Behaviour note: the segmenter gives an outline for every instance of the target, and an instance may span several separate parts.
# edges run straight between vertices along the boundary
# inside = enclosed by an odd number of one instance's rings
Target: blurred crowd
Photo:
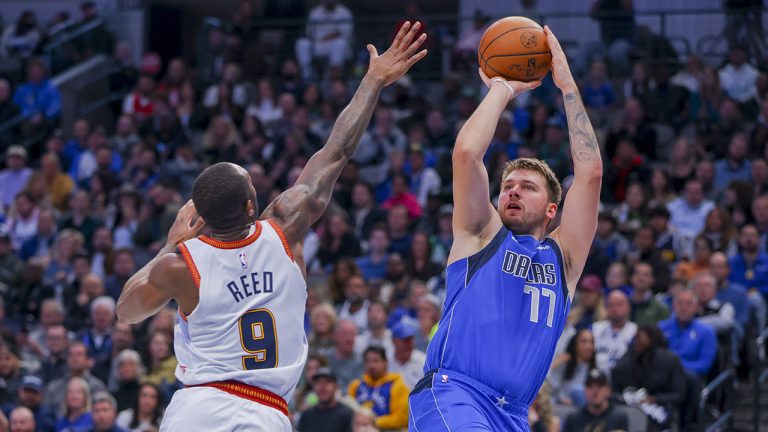
[[[240,164],[250,172],[261,209],[295,181],[309,157],[323,145],[340,110],[348,103],[360,79],[351,50],[351,10],[333,0],[325,0],[309,11],[305,37],[295,40],[295,55],[275,63],[274,73],[250,74],[241,59],[256,31],[250,26],[251,2],[244,1],[228,25],[206,25],[196,59],[145,57],[142,65],[133,66],[124,43],[116,43],[114,86],[130,89],[122,103],[115,104],[114,125],[78,119],[67,134],[58,129],[60,97],[48,78],[48,64],[30,56],[24,83],[0,80],[0,121],[23,113],[25,124],[0,140],[4,161],[0,182],[0,410],[19,430],[64,431],[156,431],[172,393],[183,386],[174,376],[173,334],[176,315],[173,307],[134,327],[115,321],[115,303],[126,280],[160,250],[178,209],[190,196],[192,182],[204,167],[223,160]],[[626,404],[644,413],[652,430],[696,424],[700,387],[725,368],[737,367],[742,381],[750,371],[749,339],[765,326],[768,288],[768,78],[746,47],[734,43],[721,63],[711,64],[692,54],[681,65],[673,52],[667,57],[629,55],[620,45],[609,53],[591,48],[572,52],[582,94],[603,150],[605,172],[598,228],[549,376],[529,415],[535,431],[579,430],[603,421],[606,430],[627,429]],[[305,326],[311,354],[290,406],[298,431],[399,430],[408,423],[407,394],[421,376],[425,352],[442,312],[446,260],[452,243],[451,150],[455,136],[483,95],[479,80],[457,73],[434,82],[405,77],[386,89],[358,149],[336,185],[330,208],[304,239],[309,288]],[[544,159],[569,188],[572,171],[566,118],[560,93],[549,79],[532,93],[519,95],[500,119],[486,158],[493,202],[505,162],[520,156]],[[0,52],[31,56],[41,35],[17,30],[31,19],[25,14],[3,33]],[[15,144],[25,130],[49,130],[42,144],[29,148]],[[473,27],[458,36],[457,47],[468,45],[489,23],[479,14]],[[259,49],[282,34],[259,32]],[[467,61],[458,49],[453,54],[457,66]],[[621,39],[608,28],[602,38]],[[572,413],[558,419],[553,411]]]

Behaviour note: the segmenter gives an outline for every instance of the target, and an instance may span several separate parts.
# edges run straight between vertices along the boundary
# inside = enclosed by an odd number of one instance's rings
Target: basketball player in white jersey
[[[156,258],[139,271],[126,283],[118,303],[118,317],[122,322],[137,323],[155,314],[173,298],[180,306],[174,341],[178,365],[175,376],[187,387],[176,392],[167,410],[161,426],[161,431],[291,431],[286,400],[290,400],[304,365],[308,348],[303,326],[306,296],[305,267],[302,257],[302,243],[311,225],[322,216],[330,200],[334,184],[353,153],[370,120],[382,89],[404,75],[411,66],[426,55],[426,50],[417,51],[427,35],[416,37],[421,24],[405,23],[389,49],[380,56],[371,44],[367,47],[371,57],[368,70],[352,100],[339,116],[325,146],[310,159],[293,187],[276,198],[258,218],[256,194],[246,170],[231,163],[218,163],[204,170],[193,184],[192,199],[180,210],[168,236],[168,242]],[[209,228],[211,235],[195,237],[204,224]]]

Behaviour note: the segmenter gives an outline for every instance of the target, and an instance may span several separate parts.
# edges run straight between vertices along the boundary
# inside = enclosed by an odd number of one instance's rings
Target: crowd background
[[[298,33],[258,28],[254,4],[246,0],[225,20],[208,20],[201,29],[194,58],[163,58],[150,50],[134,65],[127,45],[105,32],[74,45],[65,57],[76,63],[109,45],[119,71],[110,78],[110,88],[126,90],[124,101],[114,104],[114,125],[77,119],[70,134],[60,130],[61,96],[49,78],[52,65],[36,57],[44,40],[64,25],[83,25],[64,16],[51,23],[38,23],[31,11],[6,24],[0,36],[0,56],[17,58],[24,66],[24,79],[0,78],[0,124],[21,115],[24,121],[0,137],[3,168],[0,172],[0,387],[1,429],[51,431],[156,430],[173,392],[182,386],[174,376],[173,334],[176,312],[171,306],[139,326],[117,323],[114,305],[126,280],[160,250],[178,209],[189,198],[193,180],[207,165],[224,160],[240,164],[250,172],[261,209],[293,183],[310,156],[323,145],[339,112],[350,99],[365,68],[353,40],[354,14],[335,0],[297,11],[307,18],[306,30]],[[604,179],[598,228],[549,377],[530,413],[533,430],[627,429],[626,413],[616,410],[622,404],[634,405],[647,415],[650,430],[698,426],[697,396],[702,385],[726,367],[736,367],[741,382],[750,375],[749,337],[765,327],[768,290],[768,91],[762,27],[741,1],[723,3],[730,22],[747,23],[752,40],[731,39],[727,56],[712,64],[695,55],[679,56],[669,41],[636,26],[631,2],[594,1],[593,24],[600,26],[602,42],[568,52],[604,154]],[[450,55],[452,73],[437,80],[419,80],[407,75],[385,91],[356,154],[336,185],[331,206],[304,241],[309,284],[305,329],[311,346],[307,367],[290,404],[297,431],[398,430],[408,424],[407,393],[421,377],[426,348],[442,313],[446,259],[452,243],[451,152],[454,138],[484,93],[475,73],[476,46],[491,18],[478,11],[471,26],[456,35]],[[498,194],[504,163],[519,156],[544,159],[568,188],[572,172],[565,114],[560,93],[548,78],[538,90],[517,97],[500,119],[486,158],[493,198]],[[18,146],[25,136],[44,130],[47,138],[33,147]],[[93,2],[82,4],[83,23],[99,14]],[[554,417],[552,407],[570,407],[571,416]],[[403,17],[420,18],[417,3],[412,3]]]

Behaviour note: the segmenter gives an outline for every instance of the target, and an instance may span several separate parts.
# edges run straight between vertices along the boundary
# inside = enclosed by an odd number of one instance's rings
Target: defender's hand
[[[537,88],[541,85],[541,80],[526,82],[504,80],[500,77],[488,78],[481,68],[478,68],[479,75],[484,83],[489,89],[495,86],[503,88],[508,96],[508,101],[513,99],[523,92]],[[500,80],[504,82],[499,82]]]
[[[565,55],[559,42],[549,27],[545,24],[544,30],[548,40],[548,44],[552,55],[551,66],[553,80],[556,86],[563,92],[570,91],[577,91],[577,87],[574,79],[572,75]]]
[[[412,25],[407,21],[400,29],[391,46],[383,54],[379,55],[374,45],[368,44],[367,48],[371,56],[367,75],[374,78],[384,86],[390,85],[405,74],[413,64],[422,59],[427,53],[426,49],[416,52],[428,36],[423,34],[414,40],[416,34],[422,25],[418,22]]]
[[[178,211],[176,219],[168,234],[167,242],[174,245],[177,245],[187,240],[194,238],[199,230],[205,225],[203,219],[198,217],[197,221],[192,225],[192,221],[197,214],[192,200],[191,199]]]

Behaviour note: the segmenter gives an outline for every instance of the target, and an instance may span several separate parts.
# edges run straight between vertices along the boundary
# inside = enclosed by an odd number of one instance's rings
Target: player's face
[[[498,211],[503,224],[516,234],[531,234],[538,228],[545,226],[555,215],[557,206],[550,201],[545,179],[543,175],[535,171],[523,170],[514,170],[503,180],[499,198]]]

